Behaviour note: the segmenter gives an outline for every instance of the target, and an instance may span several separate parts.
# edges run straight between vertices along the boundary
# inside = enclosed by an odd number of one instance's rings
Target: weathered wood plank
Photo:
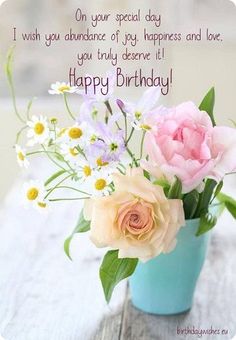
[[[17,185],[9,195],[3,211],[1,212],[0,241],[0,334],[8,340],[66,340],[89,339],[96,331],[104,317],[121,312],[126,288],[125,283],[120,285],[115,293],[111,305],[106,305],[98,275],[100,262],[104,251],[96,249],[88,239],[87,235],[77,235],[72,243],[71,252],[74,259],[72,263],[63,252],[63,240],[70,234],[78,217],[81,205],[74,202],[66,205],[58,204],[57,209],[47,216],[43,216],[31,210],[25,211],[17,204],[19,188]]]

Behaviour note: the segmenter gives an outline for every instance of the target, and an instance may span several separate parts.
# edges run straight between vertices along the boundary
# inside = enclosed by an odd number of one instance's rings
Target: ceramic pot
[[[145,263],[139,262],[135,271],[129,280],[132,302],[134,306],[143,311],[149,313],[163,315],[171,315],[181,313],[189,310],[192,306],[195,287],[205,259],[209,237],[209,233],[206,233],[201,236],[197,237],[195,235],[199,225],[199,218],[192,220],[187,220],[185,226],[181,228],[177,236],[178,241],[175,249],[170,254],[163,254]]]

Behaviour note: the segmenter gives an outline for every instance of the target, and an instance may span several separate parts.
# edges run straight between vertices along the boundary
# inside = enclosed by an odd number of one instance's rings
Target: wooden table
[[[157,316],[144,314],[133,307],[130,302],[127,283],[123,282],[117,287],[110,305],[106,305],[98,276],[99,264],[104,251],[96,249],[88,240],[88,235],[80,235],[75,237],[72,243],[72,251],[73,263],[66,257],[63,251],[63,242],[73,228],[79,214],[80,205],[76,202],[68,204],[58,203],[49,215],[40,215],[36,212],[31,210],[25,211],[18,203],[20,199],[20,183],[16,183],[7,197],[4,205],[1,210],[0,222],[0,334],[7,340],[137,340],[167,340],[198,339],[197,335],[177,335],[177,329],[184,329],[188,327],[198,329],[213,329],[228,333],[212,336],[203,335],[201,339],[232,339],[236,332],[236,223],[228,213],[224,213],[213,233],[206,262],[198,283],[193,308],[189,313],[170,317]],[[236,195],[235,177],[228,177],[225,188],[226,192]]]

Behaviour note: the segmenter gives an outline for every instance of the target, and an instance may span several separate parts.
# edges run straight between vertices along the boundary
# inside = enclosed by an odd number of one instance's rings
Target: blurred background
[[[56,32],[67,33],[71,27],[75,32],[83,32],[88,25],[84,22],[80,23],[74,20],[74,12],[79,7],[86,13],[128,13],[135,12],[139,7],[145,14],[151,7],[153,12],[162,15],[162,26],[158,29],[151,24],[147,26],[150,32],[181,32],[198,33],[200,27],[204,29],[209,28],[212,32],[221,33],[223,42],[198,42],[188,43],[162,44],[166,49],[166,60],[151,64],[127,62],[120,65],[131,72],[140,67],[146,72],[152,67],[163,72],[172,66],[174,73],[174,82],[170,92],[162,101],[169,105],[174,105],[186,100],[193,100],[198,104],[211,86],[215,86],[216,92],[216,104],[215,113],[218,123],[230,125],[229,119],[236,119],[235,104],[236,58],[236,8],[230,0],[163,0],[128,0],[111,1],[105,0],[94,0],[85,2],[76,0],[21,0],[17,1],[7,0],[0,8],[0,59],[1,63],[0,76],[0,151],[1,155],[0,200],[4,197],[20,172],[16,161],[13,146],[15,142],[15,135],[21,126],[15,118],[3,68],[8,50],[13,44],[13,27],[16,27],[18,32],[32,32],[37,27],[41,33]],[[64,124],[66,116],[61,98],[57,96],[50,96],[47,92],[52,82],[68,80],[68,70],[70,66],[76,67],[76,56],[79,51],[85,51],[88,45],[90,51],[96,51],[97,43],[87,45],[80,42],[65,45],[63,41],[54,43],[51,47],[46,47],[43,42],[24,42],[19,39],[16,43],[14,62],[14,78],[18,105],[21,112],[25,111],[29,99],[35,96],[39,98],[34,103],[32,112],[36,114],[42,113],[51,116],[58,116]],[[103,75],[111,66],[110,62],[97,63],[88,62],[81,69],[81,74],[89,73]],[[118,89],[118,95],[132,98],[138,98],[143,89]],[[121,28],[122,32],[142,32],[144,26],[128,23]],[[110,23],[99,24],[97,31],[110,32],[118,27]],[[70,102],[75,111],[79,104],[79,97],[72,97]],[[154,48],[151,43],[142,44],[142,50],[150,51]],[[111,48],[108,40],[100,45],[105,50]]]

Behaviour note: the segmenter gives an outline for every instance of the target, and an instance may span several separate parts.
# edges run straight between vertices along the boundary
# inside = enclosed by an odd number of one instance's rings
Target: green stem
[[[131,158],[137,168],[139,166],[137,161],[134,155],[128,147],[127,145],[126,148],[126,149]]]
[[[127,122],[127,114],[121,107],[120,109],[124,117],[125,123],[125,140],[127,140],[128,129]]]
[[[19,132],[17,134],[16,138],[16,142],[14,143],[18,144],[20,137],[23,131],[29,127],[27,125],[25,126],[19,130]]]
[[[15,92],[12,75],[12,67],[13,57],[14,47],[10,49],[10,50],[7,57],[7,62],[5,68],[8,81],[10,90],[13,103],[14,110],[16,115],[20,122],[24,123],[25,124],[26,122],[21,116],[17,108]]]
[[[59,167],[66,172],[68,172],[68,170],[63,167],[54,160],[53,159],[53,158],[49,156],[49,154],[61,156],[59,157],[62,157],[58,152],[54,151],[47,151],[44,147],[44,150],[41,150],[27,153],[26,156],[29,156],[44,153],[42,154],[46,154],[51,161]],[[74,170],[67,161],[63,158],[63,162],[68,166],[73,173],[74,173]]]
[[[52,188],[51,188],[44,198],[45,199],[57,188],[61,185],[59,184],[61,184],[71,177],[72,176],[71,174],[67,176],[59,182]]]
[[[107,109],[111,116],[113,115],[112,109],[110,105],[109,101],[105,101],[104,103]],[[117,123],[119,122],[115,122],[116,125],[119,130],[121,130],[121,128],[119,124]],[[108,120],[107,121],[108,123]]]
[[[119,166],[123,168],[124,171],[126,171],[126,167],[121,163],[119,163]]]
[[[87,158],[85,154],[79,145],[78,145],[75,147],[80,154],[85,158],[86,161],[87,159]]]
[[[30,120],[30,112],[33,102],[35,99],[35,97],[31,99],[28,104],[26,114],[27,119]]]
[[[67,111],[72,119],[75,120],[75,118],[70,109],[69,106],[66,93],[63,93],[63,95],[65,106],[67,110]]]
[[[90,199],[90,197],[86,197],[82,198],[81,197],[79,198],[70,198],[56,199],[51,199],[48,201],[52,202],[65,201],[70,201],[81,200]]]
[[[107,109],[110,114],[113,115],[112,109],[108,100],[104,102]]]
[[[124,114],[125,124],[125,140],[127,140],[128,127],[127,124],[127,117],[126,113],[122,113]]]
[[[132,126],[131,132],[126,142],[126,144],[127,146],[132,137],[135,130]]]
[[[143,131],[142,140],[141,141],[140,156],[140,161],[142,159],[143,153],[144,140],[146,132],[147,131]]]
[[[122,170],[118,167],[120,166],[117,166],[117,170],[123,175],[125,175],[125,171]]]
[[[88,193],[81,190],[77,189],[73,187],[67,186],[58,186],[54,189],[67,189],[74,190],[75,191],[86,195],[90,196],[92,195]],[[52,189],[48,189],[49,191]]]
[[[41,145],[44,151],[47,155],[50,160],[57,166],[63,170],[67,171],[68,172],[66,169],[59,164],[51,157],[49,153],[45,148],[43,145]],[[51,152],[54,154],[56,153]]]
[[[23,118],[22,119],[19,113],[17,108],[15,95],[13,86],[12,84],[11,88],[13,103],[14,110],[16,115],[21,122],[25,124],[26,122]]]
[[[29,156],[42,153],[56,154],[56,152],[48,151],[47,152],[43,150],[39,150],[39,151],[30,152],[25,155],[28,156]]]
[[[56,125],[57,124],[53,124],[53,128],[54,136],[55,142],[57,138]],[[55,149],[56,149],[56,148],[55,147]]]

